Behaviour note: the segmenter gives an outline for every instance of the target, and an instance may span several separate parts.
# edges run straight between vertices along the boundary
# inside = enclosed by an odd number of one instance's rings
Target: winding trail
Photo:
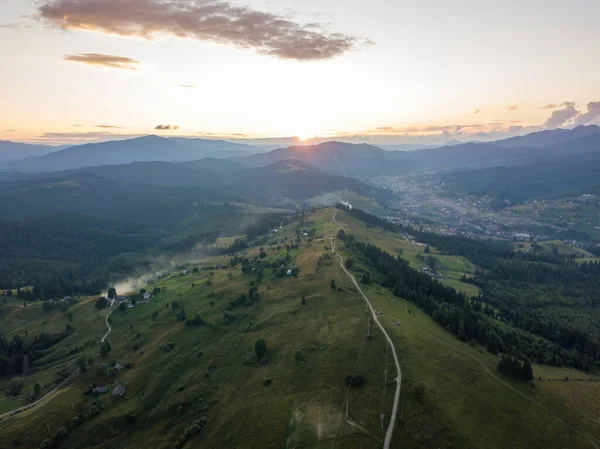
[[[396,381],[396,388],[390,420],[384,441],[383,449],[389,449],[396,420],[401,389],[401,369],[398,358],[396,349],[393,342],[383,326],[379,321],[378,317],[371,303],[368,298],[362,290],[353,275],[346,269],[343,257],[335,251],[335,240],[331,237],[332,253],[336,255],[339,259],[341,268],[350,278],[359,293],[365,301],[371,313],[373,320],[377,325],[384,335],[391,349],[394,360],[396,366],[397,376],[394,380]],[[333,215],[332,219],[336,226],[342,229],[345,228],[336,221],[337,209]]]
[[[409,324],[426,334],[438,340],[438,341],[475,360],[487,374],[494,378],[505,386],[524,398],[542,407],[546,408],[534,399],[528,396],[514,387],[498,376],[486,365],[478,358],[474,355],[460,348],[455,346],[441,338],[431,333],[419,326],[409,322]],[[380,315],[391,318],[398,323],[401,319],[388,314]],[[554,413],[552,411],[548,410],[550,413]],[[404,320],[405,324],[408,321]]]
[[[64,380],[57,386],[52,390],[46,394],[41,398],[27,405],[10,411],[0,415],[0,421],[7,417],[18,417],[18,414],[26,410],[28,410],[38,405],[42,402],[48,399],[56,393],[64,384],[69,382],[72,378],[78,374],[80,370],[78,369],[68,377],[68,378]],[[108,329],[106,333],[102,338],[101,342],[103,343],[111,332],[112,329],[108,321],[108,319],[112,313],[116,310],[117,306],[110,311],[105,318],[105,322]]]
[[[57,386],[52,390],[39,399],[27,405],[10,411],[0,415],[0,421],[7,417],[19,417],[19,413],[30,409],[38,405],[42,402],[48,399],[52,396],[66,383],[72,380],[74,376],[78,374],[80,370],[78,368],[76,371],[64,380]]]
[[[561,422],[566,431],[571,431],[578,433],[589,441],[596,449],[600,449],[595,438],[587,433],[580,430],[571,425],[555,412],[538,401],[515,388],[503,379],[497,375],[482,361],[477,357],[469,352],[460,348],[437,336],[429,332],[425,329],[413,323],[409,322],[407,323],[431,337],[461,353],[475,360],[486,373],[512,391],[530,402],[538,406],[545,411]],[[400,321],[400,319],[388,314],[381,315],[388,317],[395,321]],[[580,415],[595,423],[596,422],[585,415]],[[569,437],[567,433],[567,441],[569,441]]]
[[[112,329],[110,325],[108,320],[111,314],[116,310],[118,306],[115,306],[107,315],[105,318],[105,322],[108,330],[106,334],[102,337],[101,342],[101,343],[105,343],[104,342],[110,333],[111,333]]]

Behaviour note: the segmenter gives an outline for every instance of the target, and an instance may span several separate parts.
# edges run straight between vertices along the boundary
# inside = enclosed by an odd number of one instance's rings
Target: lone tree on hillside
[[[267,344],[265,338],[261,338],[256,341],[255,346],[256,355],[258,360],[261,360],[265,355],[266,357],[267,349]]]
[[[107,293],[109,299],[113,299],[116,298],[117,294],[116,290],[114,287],[110,287],[107,292]]]
[[[352,374],[346,376],[345,382],[348,387],[362,387],[365,383],[365,379],[363,375],[356,374]]]
[[[107,340],[106,340],[101,344],[100,351],[100,356],[104,358],[105,357],[110,353],[111,349],[111,347]]]
[[[335,290],[337,287],[336,288],[336,283],[334,279],[332,279],[330,285],[331,289]]]
[[[96,300],[95,305],[96,308],[101,309],[105,308],[108,306],[108,302],[106,298],[105,297],[101,297]]]

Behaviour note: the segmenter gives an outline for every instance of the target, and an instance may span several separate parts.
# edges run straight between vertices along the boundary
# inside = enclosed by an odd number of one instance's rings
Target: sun
[[[304,133],[299,133],[297,136],[299,140],[304,141],[302,142],[306,141],[314,136],[314,134],[306,132],[302,132]]]

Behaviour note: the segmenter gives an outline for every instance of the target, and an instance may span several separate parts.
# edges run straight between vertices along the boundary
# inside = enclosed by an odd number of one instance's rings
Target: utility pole
[[[346,419],[348,419],[348,415],[349,399],[349,390],[347,390],[346,397]]]

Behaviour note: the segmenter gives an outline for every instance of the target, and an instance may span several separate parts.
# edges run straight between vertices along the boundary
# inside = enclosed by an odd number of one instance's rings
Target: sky
[[[475,0],[248,0],[244,1],[174,0],[1,0],[0,9],[0,140],[62,144],[105,140],[149,134],[246,140],[288,137],[334,139],[385,144],[432,144],[453,140],[488,140],[545,129],[600,123],[600,60],[598,56],[600,4],[597,0],[509,0],[490,2]]]

